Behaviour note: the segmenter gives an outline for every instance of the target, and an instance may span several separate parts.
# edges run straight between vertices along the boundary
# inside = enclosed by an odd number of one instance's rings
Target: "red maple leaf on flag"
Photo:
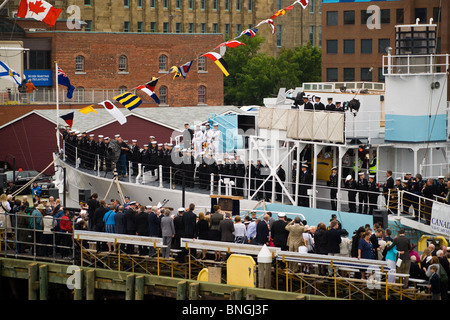
[[[43,5],[41,0],[39,0],[33,3],[31,1],[29,4],[29,10],[37,15],[40,13],[45,12],[46,8],[41,5]]]

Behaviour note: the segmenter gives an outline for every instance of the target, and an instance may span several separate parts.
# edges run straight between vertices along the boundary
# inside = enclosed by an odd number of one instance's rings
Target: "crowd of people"
[[[127,196],[122,204],[118,199],[98,200],[98,194],[94,193],[85,203],[81,202],[79,213],[74,214],[63,208],[59,199],[40,199],[31,205],[27,196],[23,196],[21,200],[5,194],[0,195],[0,226],[5,235],[17,232],[17,253],[29,252],[38,256],[53,256],[57,254],[71,258],[72,254],[72,233],[74,229],[90,231],[156,237],[161,238],[165,246],[162,251],[161,258],[170,258],[171,249],[178,249],[177,260],[183,263],[188,251],[181,246],[180,239],[186,238],[278,247],[282,250],[308,254],[312,253],[333,256],[337,255],[357,259],[369,259],[386,260],[390,269],[405,274],[409,274],[411,278],[428,280],[434,299],[448,299],[449,252],[445,246],[436,249],[431,242],[419,257],[414,245],[405,234],[405,230],[399,230],[395,237],[390,229],[384,229],[379,223],[359,227],[350,237],[334,213],[328,223],[320,222],[317,226],[308,224],[298,216],[291,219],[283,213],[278,213],[276,220],[270,211],[258,216],[256,212],[233,216],[228,212],[223,212],[218,204],[212,207],[212,212],[196,212],[195,204],[191,203],[188,208],[178,208],[176,214],[166,208],[141,204]],[[331,268],[323,265],[315,266],[304,263],[289,262],[286,267],[294,272],[315,273],[324,276],[333,274]],[[128,254],[134,254],[154,256],[157,250],[152,247],[125,245],[121,250]],[[200,259],[226,260],[227,252],[214,251],[214,257],[204,249],[197,254]],[[97,252],[116,252],[120,248],[114,243],[97,242]],[[352,276],[366,280],[371,276],[362,269]],[[388,274],[388,282],[396,282],[396,276]],[[404,289],[411,285],[407,276],[404,280]],[[346,275],[347,271],[338,271]]]

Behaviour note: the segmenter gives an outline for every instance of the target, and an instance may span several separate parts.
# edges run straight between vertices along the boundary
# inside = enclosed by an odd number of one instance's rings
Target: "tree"
[[[244,42],[247,46],[241,46],[232,49],[228,49],[224,57],[227,63],[230,74],[224,81],[224,96],[225,104],[242,105],[249,105],[251,104],[262,105],[264,98],[276,95],[280,88],[293,88],[301,86],[305,82],[316,82],[321,81],[321,51],[317,47],[313,47],[311,44],[293,49],[283,49],[278,58],[273,57],[259,52],[260,45],[265,40],[257,35],[253,38],[249,37],[242,37],[238,40]]]

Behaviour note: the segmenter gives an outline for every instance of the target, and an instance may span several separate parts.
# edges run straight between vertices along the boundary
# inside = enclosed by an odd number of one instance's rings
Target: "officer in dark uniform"
[[[236,187],[235,192],[237,196],[243,196],[244,194],[244,182],[246,174],[246,170],[244,162],[240,159],[240,156],[236,156],[236,161],[235,165],[236,169]]]
[[[148,171],[150,168],[150,153],[148,144],[144,144],[143,149],[140,154],[140,161],[142,165],[142,168],[144,172]]]
[[[375,208],[376,210],[379,193],[379,189],[378,185],[375,180],[375,175],[369,175],[368,184],[368,189],[369,195],[368,193],[369,207],[369,212],[367,212],[371,215],[373,215],[373,211]]]
[[[157,167],[158,160],[157,157],[157,149],[158,149],[157,145],[157,141],[152,141],[151,145],[149,145],[150,163],[149,168],[152,172],[152,176],[154,173],[154,171]]]
[[[312,175],[310,172],[306,163],[304,163],[301,170],[300,177],[300,188],[299,186],[300,206],[301,206],[309,207],[309,203],[308,188],[309,190],[313,179],[312,180]]]
[[[314,110],[314,108],[313,104],[309,101],[309,97],[305,95],[303,98],[304,104],[304,109],[305,111],[309,111]]]
[[[183,155],[183,159],[182,166],[185,176],[185,186],[188,187],[193,188],[195,185],[195,167],[196,165],[195,160],[192,155],[187,149],[182,149]]]
[[[333,102],[333,98],[330,97],[326,100],[328,100],[328,103],[325,108],[326,111],[336,111],[336,106]]]
[[[130,148],[130,160],[132,164],[132,171],[133,171],[132,175],[135,176],[138,174],[138,163],[142,162],[141,161],[141,155],[140,148],[137,143],[137,140],[133,139]]]
[[[314,99],[315,99],[314,108],[315,111],[323,111],[325,110],[325,106],[321,101],[320,102],[321,98],[320,96],[315,96]]]
[[[163,155],[163,181],[169,181],[170,175],[171,157],[171,153],[172,145],[167,143],[164,144]]]
[[[95,134],[91,134],[89,135],[89,139],[87,142],[87,158],[88,160],[87,165],[88,169],[93,170],[94,170],[96,163],[96,153],[97,155],[96,148],[97,144],[95,140],[94,139]]]
[[[356,198],[357,190],[356,192],[357,186],[353,176],[352,175],[348,175],[345,180],[345,186],[348,191],[348,198],[349,212],[353,212],[356,213]]]
[[[282,200],[282,187],[278,180],[279,179],[275,179],[276,187],[276,201],[281,202]],[[277,175],[282,182],[284,182],[286,179],[286,174],[284,169],[283,169],[281,164],[280,164],[277,169]]]
[[[260,185],[261,187],[263,181],[263,177],[261,174],[261,170],[263,167],[260,160],[257,160],[257,162],[255,166],[255,189],[256,191],[259,187],[260,189],[259,190],[256,195],[256,200],[262,200],[264,197],[264,191],[263,187],[260,188]]]
[[[102,171],[104,170],[105,160],[106,146],[104,140],[104,136],[102,135],[98,135],[98,140],[96,144],[96,152],[98,155],[100,163],[100,170]]]
[[[389,198],[388,200],[389,189],[393,189],[394,187],[394,180],[392,176],[392,172],[391,170],[387,170],[386,175],[387,177],[385,182],[383,186],[383,194],[385,198],[385,203],[388,204],[388,208],[389,208],[392,206],[389,204],[390,200]]]
[[[336,107],[335,111],[341,112],[345,112],[345,111],[340,101],[336,101]]]
[[[358,192],[359,208],[358,212],[361,213],[367,214],[368,212],[368,193],[367,195],[368,187],[368,181],[365,177],[365,173],[360,171],[359,175],[359,179],[357,185]]]
[[[235,195],[236,189],[236,165],[235,161],[234,156],[230,156],[229,155],[228,160],[225,166],[226,169],[225,169],[229,179],[234,182],[234,187],[232,184],[231,189],[231,194],[234,195]]]
[[[337,197],[338,179],[337,168],[333,166],[331,175],[330,175],[328,184],[330,187],[330,194],[331,204],[332,210],[336,211],[337,209]]]

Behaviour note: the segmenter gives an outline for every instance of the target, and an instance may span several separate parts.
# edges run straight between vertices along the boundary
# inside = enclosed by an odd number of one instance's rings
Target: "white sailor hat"
[[[309,99],[309,96],[305,95],[304,94],[303,99]]]
[[[189,125],[189,122],[185,122],[184,125]]]
[[[360,172],[359,174],[360,176],[366,174],[364,172]]]
[[[178,207],[178,212],[182,212],[185,211],[185,208],[181,207],[179,209]]]
[[[147,147],[148,147],[148,144],[145,144],[142,146]]]
[[[286,215],[286,214],[282,212],[278,214],[278,217],[285,217]]]
[[[136,205],[136,201],[132,201],[128,204],[131,205]]]
[[[78,134],[81,132],[78,130],[76,130],[75,133]]]
[[[403,180],[399,177],[398,177],[394,180]]]
[[[412,175],[412,173],[408,172],[404,175]]]
[[[150,143],[154,144],[157,144],[157,141],[153,141]]]
[[[105,136],[102,135],[98,135],[98,138],[103,138]]]
[[[334,168],[333,166],[331,170],[337,170],[337,167],[335,166]]]
[[[151,205],[147,205],[146,207],[147,209],[151,209],[153,207]]]
[[[375,175],[369,175],[369,178],[375,178]]]
[[[110,138],[109,137],[105,137],[105,140],[109,140]]]
[[[404,183],[408,183],[408,180],[404,179],[402,179],[401,182]]]
[[[115,136],[116,138],[121,136],[119,135],[121,134],[116,134]]]
[[[169,143],[168,146],[173,147],[173,144],[171,143]]]
[[[340,104],[342,102],[340,101],[336,101],[336,104]]]
[[[322,99],[321,98],[321,97],[316,95],[314,98]]]
[[[350,175],[348,175],[345,180],[346,181],[353,179],[352,178],[352,176]]]
[[[95,135],[94,134],[90,134],[89,137],[94,137]]]
[[[303,162],[302,167],[308,167],[308,166],[305,162],[304,164]]]
[[[213,127],[214,126],[218,126],[218,123],[214,123]]]
[[[151,139],[152,139],[156,138],[153,136],[148,137]]]
[[[135,143],[138,141],[134,139],[133,138],[132,142]]]
[[[445,176],[438,176],[438,179],[445,179]]]
[[[163,146],[163,144],[161,143],[159,143],[158,146]]]
[[[82,137],[82,135],[83,134],[79,133],[78,132],[77,137]]]

